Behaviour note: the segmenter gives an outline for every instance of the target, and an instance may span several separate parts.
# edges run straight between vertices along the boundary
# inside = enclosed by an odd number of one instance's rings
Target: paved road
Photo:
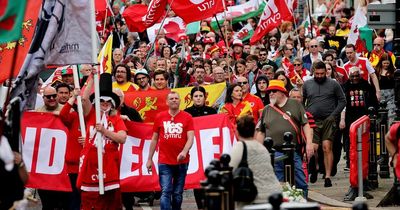
[[[322,209],[326,210],[335,209],[350,209],[353,202],[343,202],[344,195],[348,191],[349,183],[349,173],[344,171],[344,160],[340,160],[338,167],[338,172],[336,176],[332,178],[333,186],[329,188],[325,188],[323,185],[324,183],[321,175],[317,182],[309,186],[310,191],[309,196],[311,200],[318,202],[322,205]],[[399,209],[399,207],[394,207],[376,208],[377,205],[387,193],[391,187],[393,182],[393,176],[392,173],[390,179],[379,179],[379,185],[378,189],[368,192],[375,197],[367,201],[368,206],[372,209]],[[193,194],[191,190],[189,190],[184,192],[184,201],[182,209],[189,210],[193,210],[197,209]],[[134,209],[141,210],[139,209],[148,210],[159,210],[159,200],[154,201],[154,206],[150,207],[148,204],[144,203],[139,206],[135,206]],[[37,210],[41,209],[40,200],[38,204],[31,203],[29,209]]]

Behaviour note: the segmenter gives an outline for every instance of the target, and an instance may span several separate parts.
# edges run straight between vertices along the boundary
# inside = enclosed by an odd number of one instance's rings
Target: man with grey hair
[[[140,40],[137,32],[128,32],[127,38],[128,44],[127,42],[126,48],[125,55],[128,55],[133,53],[135,49],[137,49],[139,48],[139,44]]]

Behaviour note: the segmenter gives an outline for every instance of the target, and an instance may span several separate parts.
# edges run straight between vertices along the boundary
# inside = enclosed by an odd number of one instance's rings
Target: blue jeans
[[[306,179],[305,174],[302,167],[302,159],[299,154],[298,155],[296,151],[294,157],[295,165],[294,163],[295,169],[295,182],[296,188],[304,190],[303,191],[305,199],[306,197],[307,199],[308,191],[308,186],[306,182]],[[284,181],[284,165],[283,161],[278,161],[280,162],[275,162],[275,173],[279,181],[282,182]],[[281,156],[285,154],[282,153],[277,151],[276,150],[275,155],[276,158]]]
[[[182,196],[185,182],[185,178],[187,173],[188,167],[188,163],[184,164],[174,165],[162,164],[158,164],[159,172],[159,181],[162,193],[160,200],[160,206],[161,210],[180,210],[183,199]]]

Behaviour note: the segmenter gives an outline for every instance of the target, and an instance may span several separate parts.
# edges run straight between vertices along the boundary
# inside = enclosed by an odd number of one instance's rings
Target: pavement
[[[342,158],[338,165],[338,171],[335,177],[331,178],[333,186],[328,188],[324,188],[324,180],[322,179],[322,175],[319,175],[317,182],[309,185],[309,202],[317,202],[321,204],[321,209],[326,210],[346,210],[351,208],[354,202],[344,202],[343,199],[349,188],[349,172],[344,171],[345,162]],[[400,207],[377,207],[378,204],[392,187],[393,183],[393,173],[389,179],[384,179],[378,178],[379,187],[377,189],[367,192],[374,197],[366,201],[370,210],[386,209],[391,210],[400,209]],[[197,209],[192,189],[184,192],[184,199],[182,209],[187,210],[195,210]],[[156,210],[160,209],[159,204],[159,200],[154,200],[154,206],[150,206],[146,203],[140,203],[140,205],[134,207],[135,210]],[[40,198],[37,203],[30,203],[28,209],[37,210],[41,209]]]

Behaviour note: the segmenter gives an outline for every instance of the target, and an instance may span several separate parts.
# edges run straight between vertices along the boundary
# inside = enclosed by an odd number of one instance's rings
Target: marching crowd
[[[369,107],[378,108],[380,101],[386,101],[390,122],[394,120],[394,76],[396,59],[392,53],[390,32],[384,30],[376,32],[372,39],[373,49],[369,52],[360,52],[355,43],[346,44],[350,29],[350,20],[354,12],[341,1],[328,12],[326,1],[320,0],[318,10],[321,18],[312,19],[316,28],[309,28],[298,22],[283,22],[281,27],[273,30],[259,43],[252,45],[233,36],[245,24],[250,23],[255,30],[257,17],[249,18],[246,23],[231,24],[228,20],[224,22],[219,29],[213,29],[208,21],[201,21],[198,34],[181,37],[178,42],[170,38],[163,30],[159,30],[155,42],[150,44],[146,33],[129,32],[121,15],[123,9],[133,2],[112,5],[114,16],[110,20],[101,40],[106,41],[108,34],[114,34],[112,61],[112,74],[104,73],[100,75],[100,105],[103,123],[96,123],[92,90],[94,75],[98,73],[89,63],[77,66],[83,78],[80,82],[83,88],[74,88],[73,71],[68,69],[62,71],[61,80],[42,87],[43,81],[39,82],[36,112],[50,112],[57,115],[69,129],[67,149],[65,160],[73,192],[69,193],[38,189],[44,209],[121,209],[122,205],[131,210],[134,203],[133,196],[139,195],[119,192],[119,174],[118,145],[126,142],[127,130],[124,121],[144,121],[138,111],[124,103],[124,94],[136,91],[153,91],[184,87],[192,87],[190,95],[194,105],[184,110],[178,110],[181,99],[177,92],[171,91],[167,97],[168,110],[160,111],[154,121],[152,140],[146,166],[149,172],[158,167],[161,190],[160,201],[161,209],[181,209],[184,182],[189,162],[189,151],[193,143],[193,117],[222,113],[227,115],[237,131],[237,138],[247,142],[249,165],[254,172],[258,195],[256,202],[264,202],[273,191],[281,191],[279,183],[283,181],[283,162],[276,162],[274,168],[275,176],[270,176],[273,172],[268,160],[262,159],[267,150],[260,147],[266,137],[272,137],[277,158],[282,155],[283,134],[288,131],[293,134],[296,146],[295,159],[295,186],[302,190],[307,198],[308,182],[315,183],[318,179],[318,174],[323,174],[324,187],[331,188],[343,148],[346,161],[345,171],[349,171],[349,125],[367,112]],[[97,173],[97,160],[96,135],[102,134],[104,141],[104,179],[105,195],[99,195],[98,180],[91,177]],[[204,86],[218,83],[226,83],[225,101],[207,105],[207,93]],[[75,99],[81,94],[88,137],[82,139]],[[394,160],[397,154],[398,128],[391,129],[387,137],[388,149]],[[243,144],[235,144],[232,150],[232,166],[236,168],[242,156]],[[194,190],[198,210],[204,208],[204,196],[199,188]],[[158,166],[154,166],[153,157],[157,144],[159,148]],[[14,162],[21,167],[22,160],[18,159]]]

